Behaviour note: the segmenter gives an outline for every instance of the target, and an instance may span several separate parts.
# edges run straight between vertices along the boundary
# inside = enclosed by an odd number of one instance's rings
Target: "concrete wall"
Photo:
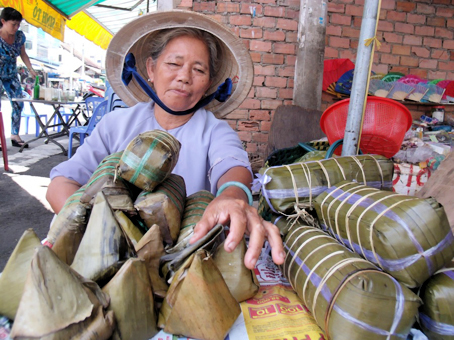
[[[296,56],[297,30],[300,0],[215,1],[183,0],[178,8],[190,9],[208,15],[229,26],[235,34],[241,38],[249,49],[254,63],[255,77],[253,87],[248,97],[239,108],[225,117],[231,126],[237,130],[249,153],[254,156],[264,154],[274,111],[279,105],[292,103],[294,69]],[[408,1],[382,0],[382,5],[377,35],[382,44],[381,49],[375,53],[373,71],[381,73],[395,71],[407,74],[415,74],[423,78],[431,80],[440,78],[454,80],[454,0],[430,0]],[[364,0],[334,0],[329,2],[326,35],[325,59],[340,58],[348,58],[355,62],[363,10]],[[430,111],[430,106],[418,105],[408,105],[415,118]],[[334,103],[332,95],[324,94],[322,98],[322,110]],[[445,110],[454,114],[454,105]]]

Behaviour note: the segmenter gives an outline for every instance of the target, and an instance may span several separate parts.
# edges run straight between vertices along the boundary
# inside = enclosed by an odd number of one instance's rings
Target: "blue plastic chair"
[[[40,127],[35,115],[31,110],[30,103],[26,102],[24,102],[24,106],[22,111],[21,114],[21,118],[25,118],[25,134],[28,134],[29,121],[31,117],[32,118],[35,119],[36,125],[35,136],[38,137],[40,131]],[[39,115],[39,116],[45,125],[47,122],[47,115]],[[22,92],[24,98],[30,98],[30,96],[27,92],[23,91],[23,94]]]
[[[70,128],[69,140],[68,153],[68,158],[72,158],[72,142],[74,134],[79,134],[80,141],[80,145],[83,145],[85,137],[85,135],[90,135],[96,126],[96,125],[107,112],[107,101],[105,100],[98,105],[97,105],[88,123],[88,125],[84,126],[76,126]]]
[[[87,112],[87,116],[90,117],[93,115],[94,111],[98,105],[105,101],[105,98],[97,97],[93,96],[85,99],[85,103]]]
[[[70,113],[66,112],[65,108],[61,107],[60,109],[60,113],[67,124],[69,120],[72,115],[72,113]],[[61,130],[61,125],[57,125],[57,123],[57,119],[59,124],[60,122],[60,118],[56,115],[55,114],[53,124],[58,126],[57,127],[57,131],[60,132]],[[77,127],[78,123],[77,120],[75,120],[75,124]],[[53,128],[53,131],[55,131],[55,125]]]

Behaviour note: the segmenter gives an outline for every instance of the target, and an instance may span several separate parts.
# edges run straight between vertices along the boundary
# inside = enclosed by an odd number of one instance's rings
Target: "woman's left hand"
[[[283,264],[285,257],[282,240],[278,228],[271,223],[262,219],[258,214],[257,209],[251,206],[243,199],[235,197],[226,190],[220,196],[215,198],[208,206],[205,211],[202,218],[197,224],[194,230],[194,234],[190,241],[193,243],[202,237],[217,224],[230,225],[230,230],[225,242],[225,251],[232,252],[242,239],[245,233],[249,235],[249,245],[244,260],[246,267],[250,269],[254,269],[262,248],[266,238],[270,244],[272,249],[272,255],[273,261],[277,264]],[[230,190],[242,190],[237,188],[227,188]]]
[[[37,74],[35,70],[34,69],[30,69],[28,70],[30,74],[34,79],[37,75]]]

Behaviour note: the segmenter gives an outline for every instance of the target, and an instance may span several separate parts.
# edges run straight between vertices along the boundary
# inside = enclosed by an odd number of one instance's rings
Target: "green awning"
[[[63,15],[69,18],[83,10],[89,7],[105,1],[106,0],[42,0],[47,3],[52,7]]]

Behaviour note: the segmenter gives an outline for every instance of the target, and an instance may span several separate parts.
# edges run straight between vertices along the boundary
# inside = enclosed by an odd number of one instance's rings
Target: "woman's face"
[[[181,111],[193,108],[206,92],[211,84],[209,72],[209,54],[208,49],[204,42],[196,38],[188,36],[182,36],[173,39],[169,42],[155,63],[150,57],[147,61],[147,70],[150,80],[154,85],[156,93],[166,106],[175,111]]]
[[[21,22],[16,20],[10,20],[6,21],[3,19],[1,19],[2,25],[3,23],[2,29],[4,29],[8,34],[13,35],[17,32],[20,27]]]

